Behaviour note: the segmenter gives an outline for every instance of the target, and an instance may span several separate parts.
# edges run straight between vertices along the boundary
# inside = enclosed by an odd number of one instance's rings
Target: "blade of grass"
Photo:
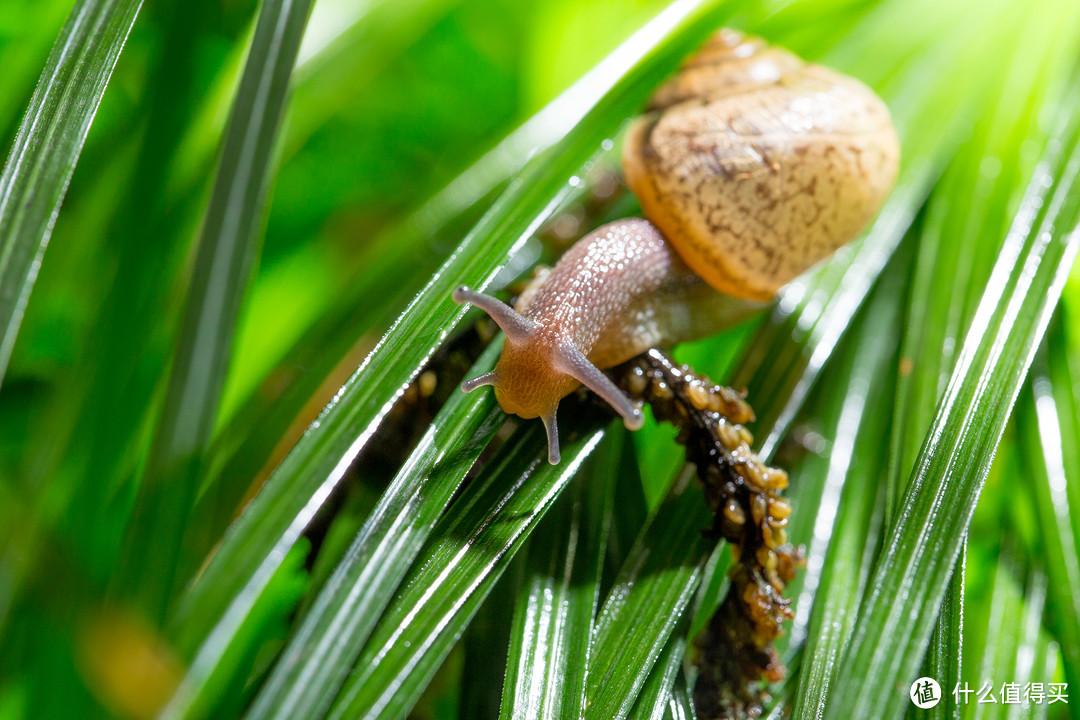
[[[979,686],[977,695],[965,696],[969,698],[980,697],[985,700],[987,692],[997,699],[995,703],[976,703],[971,716],[976,720],[984,720],[1005,715],[1001,709],[998,683],[1014,679],[1016,674],[1015,661],[1023,623],[1014,621],[1023,616],[1023,598],[1014,576],[1015,564],[1007,555],[1002,555],[996,565],[992,593],[989,601],[990,609],[989,622],[986,630],[987,640],[978,670]]]
[[[69,182],[95,114],[122,49],[141,6],[141,0],[81,0],[75,3],[45,66],[0,177],[0,378],[2,382],[24,311]]]
[[[965,602],[965,577],[967,562],[967,544],[966,539],[962,546],[940,609],[940,613],[934,627],[920,673],[920,677],[931,677],[938,681],[944,693],[940,702],[932,708],[920,711],[913,707],[907,712],[909,717],[918,712],[918,718],[950,719],[959,720],[963,715],[963,709],[957,702],[957,698],[951,691],[961,681],[963,668],[963,621]]]
[[[502,705],[514,616],[514,607],[524,581],[527,551],[533,536],[531,535],[525,546],[515,557],[469,624],[459,645],[463,648],[462,678],[458,688],[459,697],[456,720],[492,720],[498,717]],[[444,672],[453,660],[452,654],[444,661],[439,673]],[[425,692],[431,692],[438,680],[438,672]],[[565,491],[555,503],[560,503],[571,493]],[[420,702],[411,714],[418,714]],[[548,512],[549,519],[556,508]]]
[[[246,715],[249,720],[268,718],[314,717],[325,711],[342,685],[349,670],[442,513],[492,435],[505,419],[491,393],[455,393],[437,416],[400,472],[385,492],[297,630]],[[471,372],[485,372],[492,367],[502,345],[493,343]]]
[[[1080,585],[1080,540],[1075,533],[1077,509],[1070,501],[1067,486],[1078,478],[1074,452],[1065,449],[1074,447],[1080,437],[1080,423],[1066,354],[1064,330],[1059,320],[1053,325],[1046,342],[1037,355],[1032,370],[1030,386],[1020,407],[1017,424],[1022,436],[1021,448],[1025,457],[1024,466],[1031,473],[1029,482],[1034,496],[1041,534],[1040,556],[1050,579],[1048,590],[1048,623],[1062,650],[1066,675],[1073,687],[1080,685],[1080,595],[1075,591]]]
[[[1008,678],[1019,685],[1022,700],[1024,688],[1030,683],[1042,681],[1046,677],[1041,674],[1045,665],[1045,648],[1048,644],[1044,629],[1044,621],[1048,580],[1040,568],[1030,568],[1024,596],[1022,622],[1016,624],[1018,635],[1016,656],[1014,660],[1015,672]],[[1014,717],[1019,713],[1009,712]],[[1034,710],[1033,705],[1027,710]],[[1010,707],[1010,712],[1017,709]],[[1055,676],[1049,675],[1050,680]]]
[[[693,706],[684,676],[680,675],[677,679],[668,702],[667,708],[663,717],[672,720],[696,720],[696,713]]]
[[[585,117],[549,155],[535,159],[449,259],[311,427],[250,506],[178,611],[171,626],[182,654],[196,656],[169,712],[180,713],[205,683],[245,615],[258,600],[267,578],[341,479],[346,469],[370,438],[398,395],[466,311],[450,301],[450,290],[464,280],[482,289],[492,281],[508,254],[513,252],[550,212],[588,158],[613,131],[613,119],[631,115],[649,91],[688,50],[700,42],[727,12],[690,0],[680,0],[611,55],[612,77],[622,78],[607,89],[598,81],[597,91],[608,90]]]
[[[208,209],[204,220],[177,350],[174,356],[165,401],[145,467],[116,582],[158,623],[162,622],[175,584],[180,547],[218,410],[240,303],[256,251],[258,223],[290,79],[312,0],[264,0],[231,115]]]
[[[826,480],[810,541],[801,592],[789,591],[796,598],[797,618],[791,633],[806,637],[793,703],[792,718],[821,718],[825,712],[836,667],[851,630],[873,560],[882,518],[884,488],[881,479],[887,459],[887,447],[880,439],[888,433],[889,414],[875,411],[881,399],[891,394],[898,322],[902,295],[898,288],[904,281],[902,272],[882,279],[838,363],[820,394],[827,429],[823,432],[830,445],[828,466],[820,469]],[[807,481],[801,472],[796,478],[800,486]],[[793,542],[801,542],[804,538],[792,536]]]
[[[1052,39],[1061,33],[1061,19],[1050,14],[1030,13],[1020,30],[998,48],[1013,59],[1006,65],[1001,91],[975,127],[973,137],[954,158],[932,200],[920,239],[904,335],[901,370],[896,394],[887,487],[886,522],[892,519],[936,406],[944,392],[961,341],[993,263],[1010,209],[1018,199],[1016,191],[1026,173],[1021,153],[1022,139],[1039,133],[1033,126],[1035,110],[1046,91],[1056,47]],[[961,571],[953,574],[920,675],[936,678],[944,689],[954,687],[961,673],[964,593],[964,550],[957,564]],[[938,718],[959,717],[961,709],[948,691],[938,705],[926,710],[909,709],[909,714]]]
[[[575,479],[573,489],[560,498],[529,541],[526,573],[515,606],[500,715],[500,720],[526,720],[539,717],[580,717],[584,709],[586,679],[595,616],[599,599],[599,584],[607,537],[612,520],[615,480],[621,474],[619,470],[625,432],[613,431],[597,452],[596,456]]]
[[[839,713],[900,715],[905,705],[896,698],[896,687],[910,681],[921,660],[974,507],[1019,388],[1060,294],[1080,240],[1076,222],[1080,214],[1080,117],[1068,118],[1062,143],[1036,173],[996,263],[906,493],[901,513],[887,534],[885,546],[838,677],[834,702],[825,716],[834,719]]]
[[[1051,76],[1063,22],[1052,13],[1029,13],[1019,31],[1014,31],[998,49],[1001,56],[1007,58],[999,97],[993,98],[974,129],[973,135],[953,160],[932,200],[920,238],[902,346],[903,360],[895,404],[887,516],[891,520],[938,403],[945,390],[959,348],[997,254],[1005,230],[1031,169],[1023,158],[1024,140],[1041,145],[1044,131],[1037,126],[1035,114],[1053,81]]]
[[[1006,551],[1000,558],[996,566],[991,599],[990,623],[987,628],[988,641],[979,668],[977,686],[961,684],[956,696],[961,700],[961,709],[968,705],[968,716],[978,720],[1021,717],[1025,686],[1034,681],[1047,683],[1051,679],[1035,676],[1043,670],[1038,646],[1047,644],[1041,628],[1046,592],[1046,577],[1039,571],[1032,571],[1025,594],[1015,573],[1020,569]],[[1006,703],[1006,684],[1013,686],[1014,700]],[[952,686],[946,687],[943,681],[942,688],[949,695],[953,695]],[[976,692],[966,694],[969,689]]]
[[[827,554],[853,552],[852,546],[838,552],[832,549],[836,543],[851,543],[858,548],[868,547],[865,535],[859,538],[852,519],[847,519],[846,533],[857,533],[847,541],[833,538],[846,517],[845,504],[860,502],[841,498],[856,491],[845,491],[849,476],[876,489],[880,486],[880,462],[886,461],[880,437],[889,428],[883,413],[873,412],[892,386],[888,379],[894,376],[898,318],[911,263],[910,242],[905,244],[887,267],[873,292],[868,306],[861,311],[826,381],[811,396],[802,415],[812,434],[801,449],[806,454],[790,469],[792,482],[786,494],[793,508],[788,527],[790,541],[805,548],[806,567],[785,587],[785,595],[792,598],[795,616],[787,632],[775,642],[781,656],[806,641],[812,611],[818,612],[816,592],[829,589],[822,575],[831,562]],[[804,653],[803,663],[808,669],[820,661],[810,653]],[[851,594],[853,588],[841,585],[838,594]],[[868,499],[869,511],[876,508]]]
[[[672,633],[644,683],[633,707],[627,716],[628,720],[662,720],[666,713],[671,711],[672,704],[676,699],[676,683],[679,678],[687,648],[687,615],[681,621],[682,628]]]
[[[356,717],[397,719],[408,711],[523,542],[605,434],[600,429],[570,442],[561,465],[549,466],[539,449],[542,430],[534,423],[520,429],[440,522],[421,555],[425,558],[402,584],[403,590],[388,607],[327,716],[334,720]]]
[[[711,526],[711,517],[693,473],[685,470],[640,534],[614,585],[602,605],[591,652],[595,660],[588,669],[586,718],[609,720],[626,717],[693,596],[703,566],[717,541],[703,537],[702,530]]]

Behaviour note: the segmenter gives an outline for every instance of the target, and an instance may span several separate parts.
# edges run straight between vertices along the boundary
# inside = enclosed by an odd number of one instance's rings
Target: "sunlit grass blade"
[[[616,129],[617,119],[632,114],[663,75],[718,24],[725,11],[690,0],[680,0],[616,51],[614,64],[626,74],[598,99],[594,107],[554,150],[533,161],[424,288],[291,452],[247,510],[182,605],[173,624],[182,653],[196,656],[173,707],[178,711],[214,671],[222,652],[258,599],[266,580],[371,437],[397,396],[466,312],[450,300],[450,291],[463,281],[482,289],[491,282],[508,257],[551,212],[585,162]]]
[[[814,601],[801,667],[793,700],[792,718],[823,718],[829,703],[829,694],[838,664],[852,628],[876,544],[873,534],[880,526],[880,508],[874,508],[877,487],[865,478],[857,478],[845,484],[845,493],[833,533],[833,542],[825,559],[826,565]]]
[[[1065,117],[1062,141],[1036,172],[996,263],[912,477],[896,522],[890,529],[837,681],[834,700],[825,717],[877,713],[893,718],[903,711],[894,688],[913,678],[921,660],[986,474],[1021,384],[1060,294],[1080,240],[1076,225],[1080,212],[1080,117]]]
[[[491,436],[503,422],[504,416],[490,393],[455,394],[440,412],[360,530],[342,560],[297,629],[246,715],[247,719],[315,717],[328,708],[378,620],[422,548],[436,522]],[[483,373],[491,368],[501,345],[493,344],[472,370]]]
[[[696,712],[690,699],[690,694],[685,681],[684,676],[680,675],[677,679],[668,701],[667,709],[662,717],[672,720],[695,720],[696,716]]]
[[[537,441],[544,433],[535,423],[520,429],[442,519],[421,554],[424,558],[401,584],[402,590],[386,610],[327,717],[337,720],[357,717],[390,719],[403,716],[413,704],[523,542],[603,437],[603,430],[593,431],[566,445],[561,465],[548,465]]]
[[[687,620],[685,615],[682,622],[684,627],[673,632],[642,687],[633,707],[627,715],[628,720],[662,720],[667,712],[671,712],[673,703],[677,703],[675,686],[680,674],[684,657],[687,651],[687,634],[686,630]],[[675,704],[677,709],[682,706]]]
[[[458,689],[457,720],[493,720],[499,716],[502,703],[512,631],[514,608],[525,574],[526,551],[520,550],[469,623],[464,635],[458,644],[464,657],[460,667],[461,678]],[[456,661],[453,649],[429,685],[425,693],[433,695],[438,692],[439,673],[454,672]],[[423,694],[411,714],[422,715]],[[568,495],[568,491],[560,495],[559,502]],[[554,509],[548,512],[549,518]]]
[[[712,520],[696,478],[688,469],[682,475],[639,536],[601,608],[591,654],[593,658],[589,669],[585,718],[610,720],[627,716],[692,597],[703,566],[716,542],[703,537],[702,530],[710,527]]]
[[[829,702],[829,692],[839,659],[850,634],[872,562],[881,525],[884,488],[881,479],[887,459],[887,447],[880,439],[887,434],[890,415],[875,411],[881,400],[891,394],[896,345],[895,337],[903,294],[898,290],[902,275],[893,275],[878,286],[835,365],[835,371],[819,392],[814,409],[829,447],[827,466],[819,469],[817,463],[806,463],[803,468],[820,471],[825,480],[818,507],[805,507],[807,498],[792,499],[798,514],[816,516],[812,532],[792,533],[793,542],[807,542],[807,565],[800,584],[789,591],[795,602],[796,619],[790,631],[797,641],[806,639],[793,699],[793,718],[821,718]],[[805,472],[796,472],[792,481],[801,488],[810,479]],[[906,263],[895,263],[889,267],[906,267]]]
[[[961,681],[964,664],[964,653],[963,642],[965,599],[965,577],[967,566],[966,542],[962,547],[941,605],[940,612],[932,633],[920,673],[920,677],[931,677],[938,681],[945,694],[937,705],[924,711],[921,716],[933,720],[946,720],[962,716],[962,711],[951,691]]]
[[[1066,47],[1062,21],[1052,13],[1030,13],[1022,26],[997,48],[1002,57],[1012,58],[1005,66],[1000,94],[990,97],[969,141],[957,152],[930,201],[919,240],[901,349],[903,357],[895,401],[886,513],[891,520],[951,372],[963,337],[992,268],[1009,220],[1032,169],[1026,146],[1041,146],[1045,133],[1036,116],[1060,69],[1051,61]]]
[[[79,0],[73,7],[44,68],[0,177],[0,383],[4,376],[21,320],[67,187],[104,91],[141,5],[141,0]]]
[[[1030,169],[1023,160],[1022,139],[1040,137],[1034,116],[1046,91],[1062,23],[1051,13],[1032,13],[999,50],[1013,59],[1006,64],[999,94],[991,97],[969,140],[953,160],[933,196],[922,227],[912,276],[907,319],[903,325],[902,356],[896,396],[893,405],[892,449],[886,487],[886,524],[893,518],[935,410],[947,384],[962,339],[994,261],[1010,211],[1018,200],[1017,191]],[[964,577],[962,571],[953,575],[919,675],[937,678],[943,687],[952,688],[958,680],[963,666],[961,634],[964,610]],[[937,706],[919,712],[929,717],[953,717],[959,711],[954,697],[947,694]],[[963,551],[957,567],[964,568]]]
[[[200,478],[200,473],[214,426],[227,370],[236,320],[257,245],[257,228],[290,78],[312,0],[264,0],[233,108],[211,198],[205,215],[177,350],[173,359],[166,396],[140,486],[117,581],[155,621],[162,622],[175,583],[181,543]]]
[[[614,496],[625,432],[613,432],[575,479],[574,486],[561,497],[529,541],[525,571],[515,604],[500,716],[501,720],[526,720],[539,717],[580,717],[584,708],[587,667],[590,660],[590,647],[600,590],[599,585]]]
[[[996,564],[989,606],[988,626],[982,630],[987,638],[982,657],[974,660],[978,667],[974,682],[962,681],[959,685],[940,683],[950,705],[959,702],[958,711],[966,716],[981,720],[992,718],[1031,717],[1027,713],[1046,703],[1046,699],[1030,701],[1030,683],[1042,683],[1045,694],[1054,678],[1043,676],[1049,645],[1042,630],[1047,578],[1037,569],[1029,570],[1026,592],[1022,587],[1023,578],[1016,576],[1022,569],[1006,550]]]
[[[1040,560],[1045,566],[1048,579],[1048,624],[1061,648],[1067,677],[1074,686],[1080,683],[1080,594],[1080,540],[1076,533],[1078,509],[1069,496],[1067,486],[1079,477],[1075,449],[1080,437],[1080,422],[1066,348],[1065,334],[1059,319],[1052,328],[1032,367],[1030,390],[1024,393],[1018,412],[1017,425],[1021,435],[1024,466],[1029,472],[1027,484],[1034,498],[1040,533]]]

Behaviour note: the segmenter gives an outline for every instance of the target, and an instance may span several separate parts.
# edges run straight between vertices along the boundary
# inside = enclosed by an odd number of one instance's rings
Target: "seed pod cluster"
[[[792,509],[790,503],[780,495],[789,482],[786,471],[764,465],[751,449],[752,437],[743,424],[753,419],[752,411],[739,394],[674,363],[659,350],[651,350],[612,370],[618,385],[633,398],[649,403],[657,419],[677,426],[679,442],[687,448],[687,459],[695,465],[715,520],[711,531],[731,544],[734,563],[729,572],[730,585],[724,601],[697,642],[699,673],[694,695],[698,716],[703,719],[756,717],[761,713],[766,683],[781,680],[785,671],[772,644],[782,633],[782,622],[792,618],[788,600],[781,595],[803,561],[801,550],[790,545],[786,529]]]

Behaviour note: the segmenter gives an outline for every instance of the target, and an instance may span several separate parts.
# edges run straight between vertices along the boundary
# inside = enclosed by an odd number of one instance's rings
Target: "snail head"
[[[544,423],[547,435],[549,463],[557,464],[560,459],[556,414],[559,401],[580,385],[584,385],[602,397],[622,417],[627,428],[639,429],[643,422],[642,413],[610,379],[567,340],[552,331],[547,331],[500,300],[459,286],[452,294],[454,302],[472,304],[487,313],[505,334],[506,339],[502,353],[493,371],[463,382],[461,388],[465,393],[486,385],[493,385],[496,399],[504,411],[528,419],[539,417]]]

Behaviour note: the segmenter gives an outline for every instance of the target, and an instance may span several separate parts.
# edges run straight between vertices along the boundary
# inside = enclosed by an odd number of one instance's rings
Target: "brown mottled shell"
[[[768,300],[783,285],[852,239],[879,210],[898,173],[899,145],[886,105],[868,88],[856,80],[820,66],[806,64],[788,52],[725,29],[685,64],[678,76],[657,91],[652,102],[653,111],[637,121],[627,133],[623,161],[627,184],[640,200],[645,216],[659,228],[685,261],[700,276],[718,290],[741,298]]]

